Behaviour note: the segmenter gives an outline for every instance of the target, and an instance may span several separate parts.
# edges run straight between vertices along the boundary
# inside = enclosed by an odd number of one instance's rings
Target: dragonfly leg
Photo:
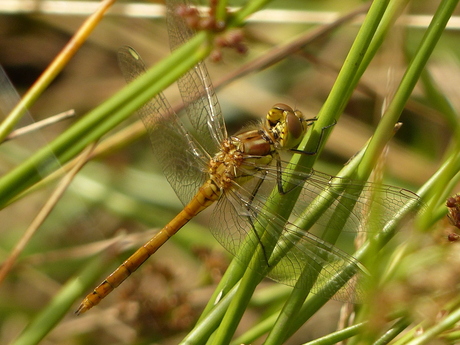
[[[282,176],[283,174],[282,169],[282,165],[281,160],[278,154],[274,157],[276,160],[277,181],[277,185],[278,191],[281,195],[284,195],[288,193],[298,186],[296,185],[293,186],[289,189],[285,189],[287,188],[283,187],[283,181]]]
[[[329,128],[336,125],[338,121],[333,121],[335,122],[331,124],[322,128],[321,131],[319,139],[316,146],[315,150],[311,152],[302,150],[294,149],[290,149],[289,151],[293,153],[308,155],[315,155],[319,150],[321,143],[323,139],[324,131]],[[280,194],[284,195],[291,191],[291,190],[297,186],[293,186],[290,190],[285,190],[282,183],[282,172],[281,161],[279,155],[276,155],[275,160],[276,158],[277,178],[278,190]],[[313,121],[317,119],[313,119],[309,121]]]
[[[289,191],[285,191],[283,186],[282,179],[282,170],[281,161],[279,155],[277,154],[275,158],[276,160],[277,181],[278,192],[282,195],[284,195]]]
[[[331,124],[327,126],[322,127],[319,139],[317,142],[317,145],[314,151],[307,151],[296,149],[290,149],[289,151],[293,153],[308,155],[316,155],[319,150],[321,144],[323,139],[324,133],[324,131],[336,125],[338,121],[334,120],[335,121]]]

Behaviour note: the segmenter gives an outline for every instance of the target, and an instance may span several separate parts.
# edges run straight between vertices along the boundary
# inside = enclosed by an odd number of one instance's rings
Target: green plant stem
[[[359,80],[366,70],[378,50],[382,45],[387,36],[389,31],[392,29],[397,18],[399,17],[410,0],[390,0],[384,14],[381,19],[377,30],[373,38],[368,47],[364,56],[361,64],[355,77],[357,79],[353,81],[353,85],[357,84]]]
[[[433,79],[433,78],[429,70],[424,70],[421,75],[421,81],[423,84],[425,90],[425,94],[431,104],[435,104],[437,109],[439,109],[449,127],[453,129],[452,131],[455,137],[456,141],[460,141],[459,134],[460,136],[460,124],[458,121],[458,113],[455,109],[445,93],[442,90]]]
[[[333,86],[325,102],[317,116],[318,120],[314,124],[309,136],[307,135],[299,146],[299,149],[309,152],[315,151],[318,142],[321,135],[322,128],[327,127],[337,121],[346,105],[355,87],[366,66],[361,66],[363,59],[375,33],[382,17],[388,4],[389,0],[380,0],[373,2],[367,14],[364,22],[356,37]],[[310,156],[304,155],[295,155],[290,163],[311,167],[317,155]],[[327,131],[320,142],[321,148],[327,140],[327,136],[330,131]],[[357,75],[358,71],[361,71],[361,75]]]
[[[361,179],[368,176],[368,172],[371,171],[388,140],[388,136],[392,131],[423,70],[433,50],[440,38],[450,17],[459,0],[446,0],[441,2],[424,36],[414,57],[410,63],[392,100],[379,125],[368,147],[363,161],[358,169],[356,177]]]
[[[394,125],[416,82],[427,60],[440,36],[458,1],[445,1],[440,5],[432,22],[426,33],[425,38],[422,42],[418,51],[407,71],[402,81],[388,110],[389,116],[384,116],[375,135],[371,140],[368,147],[365,152],[363,160],[358,169],[357,179],[366,178],[372,169],[378,156],[389,138],[389,133],[393,132]],[[375,249],[379,249],[391,238],[394,231],[395,221],[393,224],[389,224],[387,229],[377,236],[375,243],[371,246],[365,246],[360,250],[356,256],[359,261],[370,255],[375,255]],[[295,323],[299,319],[304,320],[312,315],[311,310],[316,308],[309,308],[311,300],[306,303],[302,309],[305,314],[301,317],[295,318]],[[395,216],[396,222],[399,216]],[[315,306],[319,303],[315,301]],[[299,315],[303,314],[302,311]]]
[[[31,345],[40,343],[43,338],[57,325],[68,312],[77,299],[81,298],[82,294],[86,292],[94,283],[97,278],[106,271],[108,265],[113,264],[113,255],[109,254],[115,254],[116,250],[108,250],[109,255],[100,256],[99,255],[88,263],[82,271],[77,273],[74,277],[67,282],[54,297],[50,303],[36,316],[12,344],[13,345]]]
[[[350,264],[349,266],[344,267],[340,274],[332,278],[324,285],[319,293],[314,295],[310,295],[302,306],[296,317],[291,320],[292,324],[287,333],[288,338],[322,307],[327,301],[329,300],[321,296],[326,295],[331,291],[340,287],[340,283],[343,279],[343,277],[350,277],[350,270],[352,274],[356,268],[354,265]],[[384,228],[376,237],[371,245],[368,240],[355,254],[354,257],[361,262],[365,261],[365,257],[368,255],[376,255],[375,248],[381,248],[392,238],[397,228],[398,223],[405,217],[407,213],[417,206],[419,205],[416,201],[412,204],[408,204],[406,208],[400,210],[400,211]]]
[[[411,323],[409,319],[405,317],[403,317],[394,324],[386,333],[373,343],[373,345],[386,345],[396,337],[402,333],[410,324]]]
[[[411,341],[410,341],[405,345],[415,345],[430,344],[438,336],[443,332],[453,328],[456,323],[460,321],[460,309],[456,309],[436,324],[429,328],[424,330],[424,332]]]
[[[276,320],[278,316],[279,310],[277,312],[264,319],[251,328],[246,332],[234,340],[229,344],[234,345],[247,344],[251,344],[263,335],[269,332]]]
[[[456,344],[459,342],[460,338],[460,331],[449,331],[451,332],[441,335],[441,339],[445,341],[448,344]]]
[[[215,18],[217,22],[226,23],[227,15],[227,9],[228,3],[227,5],[227,0],[223,1],[218,1],[216,8]]]
[[[363,58],[366,54],[368,48],[378,28],[379,23],[384,14],[389,1],[383,0],[381,1],[375,1],[370,8],[365,20],[355,40],[333,87],[329,95],[318,116],[318,120],[315,124],[315,129],[321,129],[332,123],[331,119],[337,119],[343,110],[359,79],[357,73],[366,69],[360,68]],[[283,343],[287,338],[287,334],[291,334],[296,331],[292,329],[292,319],[295,319],[303,303],[307,297],[311,288],[305,289],[298,288],[293,290],[265,343],[272,345]],[[339,236],[340,231],[349,215],[339,215],[342,217],[332,217],[331,222],[341,221],[342,225],[338,224],[330,229],[338,229],[335,231],[325,232],[324,236],[329,236],[323,240],[333,244]],[[313,143],[318,141],[322,132],[316,132],[317,137],[312,133],[305,150],[312,151]],[[308,161],[313,162],[315,158],[302,155],[298,155],[301,157],[295,157],[301,166],[305,160],[308,168],[310,166]],[[321,268],[314,269],[311,264],[304,270],[303,274],[312,276],[315,272],[320,272]],[[345,209],[352,210],[354,205],[348,205]],[[332,199],[330,195],[322,200]],[[354,84],[349,82],[354,80]],[[328,122],[322,122],[323,119]]]
[[[421,80],[423,83],[425,89],[425,93],[430,100],[432,104],[436,104],[436,106],[441,112],[452,131],[452,139],[447,150],[445,151],[443,161],[452,156],[458,155],[460,151],[460,125],[458,121],[458,114],[447,97],[436,84],[427,70],[424,70],[421,76]],[[438,192],[433,195],[434,200],[431,201],[429,207],[430,211],[424,216],[427,218],[437,217],[438,211],[436,209],[440,204],[444,209],[444,216],[446,213],[445,202],[460,179],[460,174],[454,174],[458,170],[446,172],[437,180],[437,186],[431,189]]]
[[[235,293],[239,286],[237,283],[232,289],[228,291],[226,295],[225,295],[218,301],[214,300],[215,303],[213,307],[209,309],[207,313],[203,318],[203,314],[195,326],[191,332],[179,343],[182,345],[192,345],[205,344],[215,330],[218,326],[224,316],[227,309]]]
[[[246,18],[252,14],[256,12],[265,6],[270,2],[273,0],[253,0],[246,2],[246,3],[240,10],[232,15],[227,24],[230,26],[234,27],[241,26]]]
[[[356,268],[353,264],[344,268],[340,274],[327,282],[317,294],[309,296],[296,316],[296,317],[291,320],[292,323],[287,335],[288,338],[321,308],[329,300],[321,296],[326,295],[335,289],[338,290],[343,279],[343,277],[348,277],[353,273]],[[367,242],[356,252],[354,256],[359,262],[364,262],[367,255],[376,255],[375,248],[382,248],[393,236],[397,228],[398,222],[405,217],[408,212],[419,206],[419,202],[416,199],[412,204],[408,204],[405,208],[400,210],[394,217],[382,230],[375,238],[371,244]],[[352,166],[347,165],[344,169],[353,170],[360,161],[360,157],[358,157],[352,161]],[[360,152],[361,155],[365,153]]]
[[[342,330],[331,333],[325,336],[315,340],[302,344],[305,345],[333,345],[350,338],[359,333],[364,329],[367,323],[363,322],[346,328]]]
[[[460,178],[458,174],[459,169],[458,164],[460,160],[460,142],[456,143],[457,149],[452,151],[451,156],[446,160],[446,164],[444,164],[437,175],[437,179],[433,181],[433,185],[427,196],[431,200],[427,204],[426,210],[419,218],[417,224],[419,231],[428,231],[433,223],[433,218],[435,215],[440,204],[444,207],[446,212],[445,203],[450,190],[449,187],[453,185],[453,179],[457,179]]]
[[[408,341],[409,341],[414,337],[417,332],[418,334],[418,330],[423,329],[424,325],[424,322],[423,322],[416,324],[412,324],[410,329],[409,329],[396,340],[392,341],[392,345],[407,345]]]

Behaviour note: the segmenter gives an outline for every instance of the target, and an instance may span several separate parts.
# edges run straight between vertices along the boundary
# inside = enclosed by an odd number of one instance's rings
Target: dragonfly
[[[344,267],[351,266],[361,275],[369,274],[358,260],[323,235],[326,231],[334,230],[349,236],[368,229],[381,229],[409,202],[418,202],[419,196],[405,189],[374,183],[339,178],[311,169],[294,168],[282,159],[283,152],[302,154],[297,148],[304,135],[316,119],[306,119],[303,113],[284,104],[275,104],[260,123],[245,128],[229,137],[215,91],[204,63],[201,62],[177,81],[186,109],[188,123],[175,114],[163,94],[159,94],[138,111],[149,135],[155,155],[167,179],[184,205],[183,210],[152,238],[122,264],[84,299],[76,313],[81,314],[96,305],[121,283],[164,244],[172,236],[201,211],[215,204],[209,227],[216,239],[244,265],[248,265],[254,255],[245,249],[252,247],[262,252],[258,265],[261,275],[291,286],[312,287],[312,292],[320,293],[323,282],[337,276]],[[176,11],[177,1],[167,1],[168,29],[172,50],[193,36],[193,31]],[[119,50],[120,66],[126,80],[130,82],[145,72],[145,65],[137,52],[128,46]],[[351,301],[361,293],[353,280],[343,279],[337,299]],[[298,196],[290,212],[275,212],[281,200],[292,195]],[[370,203],[378,207],[378,217],[369,217]],[[321,212],[315,212],[311,206],[319,203],[323,205]],[[302,152],[307,155],[316,152]]]

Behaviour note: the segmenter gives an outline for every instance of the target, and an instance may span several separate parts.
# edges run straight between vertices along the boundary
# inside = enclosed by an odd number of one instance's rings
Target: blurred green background
[[[76,274],[89,255],[104,247],[104,241],[120,235],[127,244],[137,247],[152,235],[151,229],[160,228],[181,209],[181,204],[156,165],[147,136],[128,143],[85,165],[56,208],[28,245],[8,277],[0,287],[0,344],[9,343],[50,299],[67,279]],[[206,224],[211,212],[206,211],[184,229],[99,306],[83,316],[75,317],[71,312],[42,344],[129,344],[156,341],[173,345],[192,326],[229,260],[229,254],[211,237]],[[31,135],[2,145],[0,149],[0,170],[2,174],[10,170],[46,142],[57,136],[74,121],[126,85],[115,60],[117,49],[123,45],[133,46],[150,66],[170,53],[164,18],[146,16],[157,9],[154,2],[142,3],[147,6],[138,16],[127,13],[130,2],[119,2],[116,13],[108,14],[63,71],[30,110],[34,122],[69,109],[75,109],[76,117]],[[313,118],[325,100],[358,29],[358,23],[347,23],[272,66],[234,81],[217,92],[229,132],[233,133],[249,121],[257,121],[276,103],[285,103],[302,111],[309,118]],[[409,5],[403,19],[396,25],[366,73],[334,130],[315,169],[334,175],[366,142],[379,120],[383,106],[395,90],[410,56],[420,39],[436,6],[432,1],[418,1]],[[80,3],[67,1],[58,15],[39,5],[30,13],[24,12],[24,1],[0,2],[0,62],[19,94],[24,93],[63,47],[88,14],[75,14]],[[424,85],[418,85],[401,118],[403,125],[391,143],[382,169],[386,182],[416,191],[436,170],[451,136],[451,126]],[[316,28],[333,15],[344,14],[363,4],[359,1],[280,1],[270,3],[270,11],[249,22],[244,29],[248,52],[245,56],[224,49],[222,61],[206,63],[215,82],[257,57],[273,54],[272,49]],[[458,61],[460,50],[458,26],[453,21],[428,64],[427,72],[435,82],[438,90],[448,97],[454,109],[458,109],[460,72]],[[0,217],[0,261],[6,257],[46,200],[55,185],[51,185],[2,210]],[[339,303],[333,302],[291,342],[307,341],[334,329]],[[172,104],[180,103],[177,89],[174,85],[165,92]],[[250,324],[264,309],[254,307],[244,321]],[[107,268],[107,275],[118,264],[114,258],[112,267]],[[94,2],[88,1],[82,12],[87,11]],[[138,120],[135,115],[123,127]],[[18,5],[15,9],[7,8],[8,3]]]

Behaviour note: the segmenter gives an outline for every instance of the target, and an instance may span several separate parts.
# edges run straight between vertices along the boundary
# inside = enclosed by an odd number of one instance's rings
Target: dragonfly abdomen
[[[198,191],[192,199],[177,216],[173,219],[161,230],[152,238],[134,253],[84,299],[80,305],[76,312],[77,315],[85,312],[96,305],[135,271],[153,254],[172,236],[180,230],[189,220],[208,207],[221,196],[221,191],[212,180],[208,180]]]

